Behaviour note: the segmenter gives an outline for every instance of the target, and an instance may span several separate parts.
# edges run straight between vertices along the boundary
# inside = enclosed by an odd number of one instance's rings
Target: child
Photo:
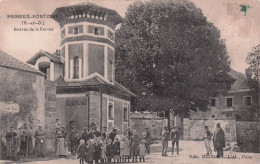
[[[114,162],[117,162],[115,161],[119,162],[120,156],[120,143],[118,138],[115,138],[115,141],[113,145],[113,152],[114,158]]]
[[[129,163],[130,161],[129,162],[130,154],[130,147],[131,141],[127,138],[129,137],[125,137],[125,141],[124,142],[125,146],[124,151],[125,161],[127,158]]]
[[[77,138],[76,145],[77,150],[78,148],[78,147],[80,144],[80,139],[81,141],[80,134],[80,130],[77,130],[75,136],[76,134],[76,140]]]
[[[125,139],[123,136],[120,143],[120,159],[123,161],[121,162],[125,162]]]
[[[108,142],[106,149],[106,155],[108,159],[108,163],[110,163],[112,158],[113,158],[113,147],[112,140],[110,139],[107,140]]]
[[[94,147],[94,151],[93,158],[95,161],[95,163],[99,163],[98,162],[101,157],[101,145],[99,144],[100,140],[100,139],[98,136],[95,140]]]
[[[93,144],[94,142],[94,140],[92,139],[87,141],[86,150],[85,161],[88,163],[93,163],[93,156],[94,150],[92,142]]]
[[[101,163],[106,163],[107,162],[106,157],[106,143],[101,141],[100,143],[101,147]]]
[[[85,144],[85,141],[84,140],[80,140],[80,144],[77,150],[78,155],[77,159],[80,159],[80,164],[84,164],[85,155],[87,148]]]
[[[144,160],[145,154],[145,149],[146,151],[145,144],[145,140],[141,140],[141,143],[139,145],[139,151],[140,163],[142,158],[143,160],[143,162],[145,162],[145,158]]]

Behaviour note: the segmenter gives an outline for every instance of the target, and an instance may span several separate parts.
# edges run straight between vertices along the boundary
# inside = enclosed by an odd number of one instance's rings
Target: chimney
[[[55,53],[53,53],[57,56],[60,56],[60,50],[57,49]]]

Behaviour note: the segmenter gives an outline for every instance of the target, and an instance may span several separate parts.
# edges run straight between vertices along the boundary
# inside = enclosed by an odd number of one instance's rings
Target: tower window
[[[74,77],[72,78],[77,79],[79,78],[79,59],[80,58],[76,57],[74,59]]]
[[[73,32],[74,36],[75,35],[79,33],[78,27],[74,27]]]
[[[98,27],[95,27],[94,30],[94,35],[100,35],[100,31]]]

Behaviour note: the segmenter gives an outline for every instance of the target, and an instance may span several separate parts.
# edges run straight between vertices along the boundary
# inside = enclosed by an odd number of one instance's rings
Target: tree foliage
[[[249,85],[254,92],[254,97],[255,97],[259,100],[259,69],[260,65],[259,61],[260,57],[260,44],[256,45],[258,46],[253,47],[252,51],[250,52],[249,53],[246,59],[246,61],[249,66],[247,70],[246,74],[248,81]],[[257,107],[258,105],[259,107],[259,101],[257,104]],[[256,108],[256,109],[257,111],[258,107]]]
[[[209,102],[209,97],[215,96],[221,88],[220,83],[224,83],[232,79],[227,73],[230,69],[230,63],[225,44],[220,38],[220,31],[211,23],[209,23],[203,15],[200,9],[196,8],[194,4],[187,1],[176,0],[162,1],[153,0],[149,2],[136,2],[128,8],[125,19],[116,33],[116,80],[126,86],[137,95],[132,106],[134,110],[168,111],[172,109],[186,112],[190,110],[206,110]]]

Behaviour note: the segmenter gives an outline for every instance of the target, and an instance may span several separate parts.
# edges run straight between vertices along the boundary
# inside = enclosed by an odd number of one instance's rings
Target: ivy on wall
[[[0,84],[1,82],[0,89],[1,92],[0,97],[0,101],[1,101],[5,103],[14,103],[19,105],[19,113],[2,113],[1,116],[1,130],[8,130],[12,125],[15,129],[18,128],[18,123],[27,123],[29,126],[33,124],[36,119],[37,111],[37,105],[38,103],[36,90],[33,87],[33,83],[35,83],[36,79],[36,75],[32,73],[22,71],[13,69],[3,68],[5,67],[0,67],[0,75],[1,79]]]

